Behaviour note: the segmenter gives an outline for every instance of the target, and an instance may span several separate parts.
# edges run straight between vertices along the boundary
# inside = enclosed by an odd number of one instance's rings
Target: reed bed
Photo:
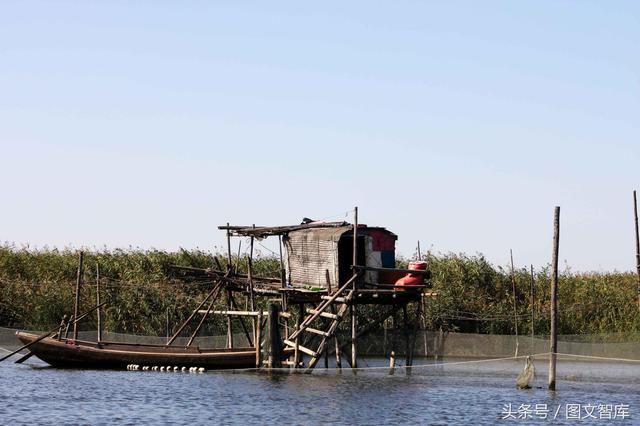
[[[223,264],[227,260],[224,255],[198,250],[182,250],[175,252],[131,248],[126,250],[85,250],[85,264],[80,304],[87,309],[95,305],[95,269],[99,262],[102,288],[101,297],[108,302],[103,315],[104,328],[116,332],[155,335],[164,335],[185,318],[210,289],[211,283],[204,280],[184,281],[178,277],[172,265],[188,266],[201,268],[214,267],[216,255]],[[532,277],[528,269],[516,269],[513,274],[516,284],[516,311],[514,315],[512,277],[510,269],[492,265],[482,255],[443,254],[427,256],[431,277],[432,290],[438,296],[427,299],[424,318],[417,318],[416,305],[410,308],[411,319],[428,329],[493,334],[514,334],[517,316],[519,335],[548,334],[549,291],[550,283],[549,268],[537,269],[533,275],[533,304],[531,295]],[[58,324],[63,314],[72,312],[78,257],[76,249],[33,249],[5,244],[0,247],[0,325],[36,329],[47,329]],[[640,311],[637,304],[635,276],[631,273],[575,273],[567,269],[561,274],[559,284],[559,313],[558,332],[562,334],[618,336],[621,340],[636,339],[640,334]],[[270,255],[258,255],[253,262],[255,275],[279,277],[279,259]],[[209,320],[203,333],[218,333],[223,330],[226,318]],[[376,306],[364,306],[358,311],[363,320],[375,316]],[[246,270],[246,259],[234,256],[233,261],[241,272]],[[95,315],[83,323],[81,329],[95,329]],[[404,267],[409,259],[400,259],[397,266]]]

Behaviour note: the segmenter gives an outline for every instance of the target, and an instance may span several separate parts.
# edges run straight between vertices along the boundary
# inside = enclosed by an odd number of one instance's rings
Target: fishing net
[[[513,384],[526,365],[526,357],[531,355],[531,361],[536,371],[534,385],[542,386],[548,381],[549,343],[547,336],[534,336],[491,335],[460,333],[447,333],[419,330],[413,335],[407,335],[402,330],[373,332],[358,339],[358,372],[364,374],[445,376],[462,380],[471,380],[475,378],[492,378],[513,379]],[[640,342],[622,334],[558,336],[557,381],[640,384]],[[112,342],[154,344],[166,344],[166,336],[148,336],[108,332],[103,332],[103,339]],[[15,329],[0,327],[0,346],[5,352],[17,349],[21,344],[15,336]],[[314,370],[314,374],[332,374],[339,370],[332,345],[328,357],[323,357]],[[227,335],[197,337],[194,344],[202,347],[225,347]],[[77,337],[81,340],[96,341],[96,331],[81,331]],[[345,347],[341,359],[342,372],[349,370],[349,350]],[[235,346],[247,345],[245,334],[234,334]],[[413,361],[411,368],[406,368],[407,353],[413,346]],[[188,337],[176,339],[176,345],[186,344]],[[339,341],[342,346],[347,342],[347,336],[339,335]],[[282,372],[293,372],[288,367]],[[389,362],[393,352],[394,360]]]

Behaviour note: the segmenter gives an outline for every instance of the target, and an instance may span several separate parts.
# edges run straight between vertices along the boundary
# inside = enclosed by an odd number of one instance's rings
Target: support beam
[[[269,364],[269,368],[281,368],[282,352],[282,348],[279,327],[279,306],[273,303],[269,305],[269,339],[270,343]]]

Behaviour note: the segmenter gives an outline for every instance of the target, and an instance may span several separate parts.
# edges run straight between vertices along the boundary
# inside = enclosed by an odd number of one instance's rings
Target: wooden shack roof
[[[284,235],[295,231],[310,230],[343,228],[347,227],[350,228],[354,225],[344,221],[336,222],[326,222],[318,221],[304,224],[284,226],[219,226],[218,229],[222,230],[226,230],[233,236],[240,236],[255,237],[261,239],[270,236]],[[360,229],[377,229],[394,234],[383,227],[370,227],[362,224],[357,227]],[[348,230],[342,229],[337,233],[341,234]]]

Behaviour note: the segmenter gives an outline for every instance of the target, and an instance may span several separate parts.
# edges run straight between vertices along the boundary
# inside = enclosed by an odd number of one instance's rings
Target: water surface
[[[640,424],[640,365],[567,362],[559,366],[560,379],[557,392],[546,391],[544,374],[539,374],[533,390],[515,390],[515,378],[522,366],[521,360],[419,367],[408,376],[403,368],[390,375],[388,369],[365,369],[358,372],[316,369],[315,374],[270,374],[262,372],[207,372],[203,374],[125,371],[57,370],[33,358],[26,364],[0,363],[0,424],[131,424],[315,424],[475,424],[482,425],[532,423],[553,424],[576,424],[566,414],[566,405],[580,405],[583,418],[591,405],[627,405],[630,419],[612,419],[604,422],[614,424]],[[533,411],[528,419],[506,419],[508,403],[514,413],[527,416],[527,406],[549,409],[548,419],[544,420]],[[595,419],[583,419],[581,423],[602,424],[596,408]],[[368,360],[364,365],[371,367],[384,365],[385,360]],[[542,373],[546,368],[545,360],[536,361],[537,370]],[[557,407],[561,407],[555,420],[551,420]]]

